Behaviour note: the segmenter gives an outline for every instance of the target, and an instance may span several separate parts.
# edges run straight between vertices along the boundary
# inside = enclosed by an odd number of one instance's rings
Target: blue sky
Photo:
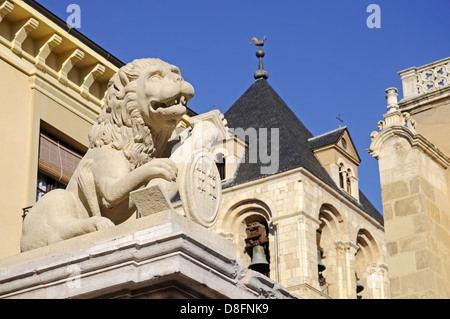
[[[377,129],[377,123],[386,111],[385,89],[393,86],[398,88],[402,98],[401,81],[397,72],[413,66],[419,66],[450,56],[450,0],[319,0],[271,1],[229,0],[225,1],[205,0],[175,1],[113,0],[37,0],[45,7],[65,21],[71,13],[66,11],[69,4],[78,4],[81,10],[81,32],[113,55],[126,63],[138,58],[156,57],[179,66],[184,78],[194,86],[197,93],[188,106],[200,114],[218,107],[224,114],[254,81],[253,74],[258,66],[255,46],[249,44],[250,38],[266,36],[264,66],[269,73],[269,83],[315,136],[339,128],[336,117],[340,114],[348,128],[362,160],[359,170],[359,186],[381,213],[381,195],[377,161],[366,152],[370,145],[370,133]],[[380,6],[381,28],[368,28],[366,21],[371,13],[365,12],[370,3]]]

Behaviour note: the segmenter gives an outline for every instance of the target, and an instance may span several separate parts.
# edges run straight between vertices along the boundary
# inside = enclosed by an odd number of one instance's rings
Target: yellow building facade
[[[1,146],[4,153],[9,155],[2,158],[1,180],[9,182],[2,184],[0,223],[2,227],[0,234],[0,257],[20,253],[19,244],[21,234],[23,209],[35,204],[38,189],[38,176],[39,172],[62,184],[67,183],[70,173],[70,162],[75,160],[87,150],[88,144],[87,134],[99,114],[108,81],[122,63],[111,56],[107,59],[108,54],[80,36],[69,34],[65,28],[42,9],[37,10],[23,1],[3,1],[0,6],[0,94],[2,98],[1,107],[5,115],[0,119]],[[44,155],[39,153],[40,139],[42,143],[47,142],[49,151],[58,151],[57,161],[46,160]]]

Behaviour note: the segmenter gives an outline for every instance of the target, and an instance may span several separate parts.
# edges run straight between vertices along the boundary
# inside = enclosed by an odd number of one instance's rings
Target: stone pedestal
[[[65,241],[0,260],[0,298],[45,298],[49,299],[70,298],[299,298],[267,277],[247,269],[235,258],[236,250],[235,245],[218,235],[193,222],[171,210],[167,210],[108,229],[73,238]]]

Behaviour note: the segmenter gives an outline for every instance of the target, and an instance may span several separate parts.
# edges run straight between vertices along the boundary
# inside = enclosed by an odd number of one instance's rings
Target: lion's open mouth
[[[152,107],[155,111],[160,108],[167,108],[172,106],[182,104],[180,105],[186,106],[187,104],[187,99],[184,95],[180,95],[173,98],[171,99],[163,102],[159,101],[152,101],[151,104]]]

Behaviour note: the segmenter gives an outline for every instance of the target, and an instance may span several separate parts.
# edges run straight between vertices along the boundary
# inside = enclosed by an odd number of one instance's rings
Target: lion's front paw
[[[168,181],[175,181],[178,173],[178,169],[175,163],[171,159],[167,158],[154,158],[149,163],[145,164],[149,170],[148,175],[150,180],[157,178],[162,178]]]
[[[91,231],[95,231],[108,228],[115,226],[113,222],[107,218],[98,216],[95,216],[88,219],[90,225]]]

